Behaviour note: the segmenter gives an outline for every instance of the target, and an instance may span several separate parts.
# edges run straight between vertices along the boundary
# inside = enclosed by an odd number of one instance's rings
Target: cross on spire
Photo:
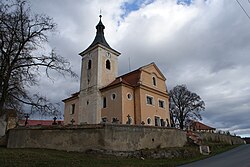
[[[102,9],[100,9],[100,15],[99,16],[101,21],[102,13]]]

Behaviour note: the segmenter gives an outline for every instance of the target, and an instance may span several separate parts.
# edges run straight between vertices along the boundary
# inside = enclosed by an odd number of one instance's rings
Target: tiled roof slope
[[[27,120],[27,122],[28,124],[26,125],[31,126],[42,125],[47,126],[52,125],[54,121],[52,120]],[[25,120],[20,120],[18,121],[19,125],[24,125],[25,124]],[[63,124],[63,121],[61,120],[56,121],[57,123],[60,122],[60,124]]]
[[[138,86],[140,78],[141,73],[140,68],[138,69],[133,71],[118,77],[112,82],[108,85],[101,89],[102,90],[118,84],[123,83],[130,86],[134,87]]]
[[[70,100],[78,97],[80,92],[76,92],[70,95],[72,96],[68,98],[61,100],[64,102],[68,100]]]
[[[155,64],[156,63],[151,63],[149,64],[148,64],[137,69],[133,71],[118,77],[112,82],[108,85],[100,89],[101,90],[103,90],[110,87],[118,84],[123,83],[130,86],[135,87],[139,85],[140,85],[140,83],[141,71],[151,65],[153,65],[156,69],[157,70],[158,70],[160,75],[165,79],[164,75],[160,72],[158,68]]]
[[[215,130],[215,128],[208,126],[200,122],[196,121],[194,121],[193,123],[193,127],[194,126],[196,130]]]

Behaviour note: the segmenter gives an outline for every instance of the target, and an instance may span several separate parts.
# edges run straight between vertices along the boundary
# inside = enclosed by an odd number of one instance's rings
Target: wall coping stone
[[[135,128],[148,129],[171,129],[181,131],[185,131],[183,130],[171,127],[161,127],[155,126],[139,125],[135,125],[117,124],[110,124],[104,123],[106,124],[93,124],[75,125],[65,125],[67,126],[59,125],[54,125],[46,126],[42,125],[32,126],[18,126],[15,128],[13,129],[20,130],[28,130],[26,129],[33,130],[61,130],[70,130],[87,129],[98,129],[122,127],[126,128],[127,127]]]

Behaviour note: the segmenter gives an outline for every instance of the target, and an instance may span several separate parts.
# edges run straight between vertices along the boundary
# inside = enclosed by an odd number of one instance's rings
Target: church
[[[169,105],[169,97],[167,92],[166,81],[165,77],[155,63],[151,63],[135,70],[120,76],[118,76],[118,58],[121,54],[113,48],[112,49],[105,39],[104,32],[105,27],[102,22],[100,14],[100,20],[96,27],[96,35],[94,40],[90,46],[79,54],[82,58],[80,85],[80,91],[73,94],[70,97],[63,100],[64,104],[64,124],[78,124],[76,125],[87,124],[112,123],[117,124],[145,125],[152,126],[169,126],[170,122]]]

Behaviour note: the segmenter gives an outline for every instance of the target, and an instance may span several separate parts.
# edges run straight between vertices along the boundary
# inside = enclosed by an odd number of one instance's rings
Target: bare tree
[[[179,124],[180,129],[184,129],[184,126],[188,123],[190,119],[192,120],[197,119],[201,120],[202,118],[199,112],[205,109],[205,104],[197,94],[189,91],[185,85],[176,85],[172,90],[171,89],[169,94],[170,98],[170,111],[171,121],[173,125]]]
[[[48,42],[48,33],[55,31],[55,27],[56,25],[51,18],[45,15],[32,14],[29,4],[23,0],[9,1],[5,0],[0,2],[0,116],[4,115],[6,109],[11,108],[20,111],[23,105],[31,105],[32,111],[39,111],[43,113],[52,113],[58,111],[56,106],[48,101],[45,97],[42,97],[37,94],[32,95],[28,92],[28,88],[35,85],[38,85],[38,77],[41,72],[46,72],[47,77],[51,78],[50,71],[56,71],[63,75],[68,74],[73,77],[77,76],[71,69],[70,63],[66,59],[56,54],[52,49],[51,53],[46,55],[38,52],[37,50],[42,49],[44,45]]]

